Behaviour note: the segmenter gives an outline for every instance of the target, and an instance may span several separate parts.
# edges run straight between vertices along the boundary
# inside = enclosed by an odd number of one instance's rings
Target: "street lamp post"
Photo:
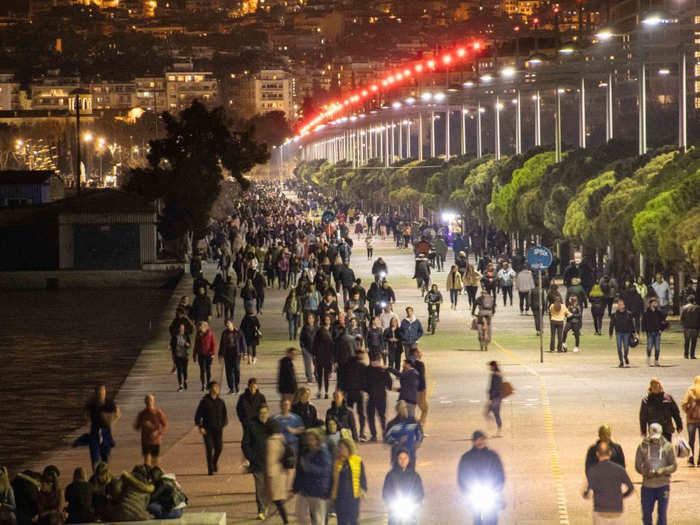
[[[403,120],[399,120],[398,125],[398,158],[400,161],[403,157]]]
[[[498,94],[496,97],[494,118],[495,126],[494,132],[495,148],[495,159],[500,161],[501,157],[500,130],[500,110],[501,106]]]
[[[431,110],[430,117],[430,154],[431,158],[435,158],[436,154],[435,139],[435,112]]]
[[[447,104],[445,114],[445,160],[446,162],[450,160],[450,108]]]
[[[407,121],[406,130],[406,156],[409,160],[411,157],[411,121],[410,116]]]
[[[534,140],[535,146],[541,146],[541,99],[539,90],[537,90],[535,96],[535,136]]]
[[[476,139],[477,143],[477,158],[482,158],[482,125],[481,120],[482,108],[479,101],[477,101],[477,135]]]
[[[555,88],[556,95],[555,122],[555,162],[561,162],[562,147],[561,140],[562,142],[561,127],[561,88]]]
[[[586,120],[585,97],[585,80],[583,75],[580,80],[579,103],[579,148],[586,148]]]
[[[521,94],[519,88],[516,91],[515,107],[516,105],[515,126],[515,151],[516,155],[522,154],[522,142],[521,119]]]
[[[611,71],[608,75],[608,79],[606,89],[606,143],[613,139],[614,135],[614,131],[613,124],[614,120],[613,115],[614,117],[613,94],[613,75]]]
[[[461,112],[460,128],[461,150],[461,155],[466,155],[466,115],[467,111],[464,105],[462,105]]]
[[[424,113],[420,112],[418,122],[418,160],[423,162],[423,114]]]
[[[639,124],[638,128],[639,134],[638,140],[639,142],[639,155],[644,155],[647,151],[647,139],[646,116],[646,69],[643,56],[642,58],[640,67],[638,93],[639,103],[639,112],[638,110]]]
[[[687,81],[686,76],[687,72],[686,55],[683,45],[681,43],[681,52],[679,74],[679,148],[685,153],[687,149]]]

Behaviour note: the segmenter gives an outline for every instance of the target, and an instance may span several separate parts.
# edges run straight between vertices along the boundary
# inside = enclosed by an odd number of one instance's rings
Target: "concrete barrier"
[[[140,525],[220,525],[226,525],[226,513],[187,513],[187,510],[180,519],[157,520],[149,520],[134,522],[105,522],[86,524],[84,525],[117,525],[123,523],[137,523]]]

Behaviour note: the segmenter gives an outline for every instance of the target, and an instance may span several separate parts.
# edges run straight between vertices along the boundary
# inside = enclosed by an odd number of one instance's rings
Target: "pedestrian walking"
[[[280,413],[272,417],[271,420],[278,424],[280,428],[280,432],[283,434],[285,442],[293,451],[296,457],[299,449],[299,435],[303,433],[305,429],[304,423],[301,417],[297,414],[291,411],[291,401],[286,399],[280,399]]]
[[[256,314],[252,311],[247,311],[246,314],[241,321],[240,329],[245,338],[248,351],[248,364],[256,364],[257,360],[257,348],[260,342],[262,335],[261,323]]]
[[[502,268],[498,272],[497,276],[501,289],[503,297],[504,307],[505,307],[509,298],[511,307],[513,303],[513,283],[516,277],[516,273],[510,266],[508,262],[503,262]]]
[[[516,279],[516,287],[518,291],[520,315],[527,314],[530,306],[529,301],[531,292],[535,289],[535,284],[532,272],[528,266],[524,266],[517,274]]]
[[[688,390],[685,395],[681,405],[686,415],[686,424],[689,440],[690,454],[688,459],[688,463],[691,467],[695,465],[695,446],[696,434],[700,433],[700,376],[696,376],[693,384]],[[700,466],[700,458],[697,465]]]
[[[265,478],[266,458],[267,424],[269,416],[269,408],[265,405],[261,405],[255,417],[247,421],[242,440],[242,448],[245,459],[249,462],[248,472],[252,474],[254,479],[255,495],[257,507],[257,520],[264,520],[266,519],[268,497],[266,493]]]
[[[684,333],[684,358],[696,359],[695,352],[697,344],[698,336],[700,332],[700,306],[696,304],[696,298],[692,295],[687,296],[687,302],[683,307],[681,311],[680,318]]]
[[[460,491],[466,499],[472,516],[474,525],[497,525],[499,511],[506,507],[502,494],[505,481],[504,469],[499,455],[487,447],[487,440],[484,432],[477,430],[472,435],[472,448],[463,455],[459,461],[457,482]]]
[[[367,253],[367,260],[371,260],[373,256],[374,243],[374,239],[372,234],[369,230],[366,236],[365,241]]]
[[[417,448],[419,448],[423,440],[424,436],[423,431],[420,425],[413,416],[409,415],[407,405],[405,401],[399,400],[396,406],[396,415],[392,420],[387,423],[383,438],[385,443],[391,445],[390,462],[394,465],[399,451],[404,450],[408,451],[411,465],[415,466],[416,462]]]
[[[366,334],[366,341],[370,363],[378,362],[386,364],[388,355],[385,349],[384,336],[384,331],[381,327],[379,317],[374,317],[371,321],[370,326]]]
[[[563,347],[563,332],[564,324],[569,314],[568,309],[562,303],[561,296],[556,296],[549,308],[550,328],[550,347],[549,352],[554,352],[555,344],[555,336],[557,352],[567,352]]]
[[[467,263],[464,270],[462,279],[468,297],[469,305],[472,308],[476,300],[476,296],[479,284],[482,276],[474,267],[471,263]]]
[[[187,389],[187,376],[189,356],[190,346],[190,336],[187,332],[187,324],[179,324],[177,327],[177,333],[171,335],[170,348],[177,373],[178,387],[177,392]]]
[[[346,428],[350,433],[353,441],[357,443],[358,437],[356,427],[354,412],[348,408],[345,401],[345,397],[342,391],[336,390],[333,394],[333,401],[326,413],[325,421],[327,427],[329,421],[333,420],[338,431],[341,431]]]
[[[286,355],[280,359],[278,369],[277,388],[283,400],[287,400],[291,403],[293,397],[297,390],[297,382],[293,362],[296,356],[296,349],[290,346],[286,351]]]
[[[500,413],[500,409],[503,396],[503,377],[500,369],[496,361],[490,361],[488,365],[490,373],[488,395],[489,397],[485,412],[485,416],[487,419],[492,412],[497,426],[497,432],[494,437],[501,437],[502,423]]]
[[[421,413],[419,420],[421,427],[425,430],[427,423],[427,419],[429,408],[427,394],[427,377],[425,363],[422,361],[423,353],[417,348],[412,350],[409,358],[414,369],[418,372],[419,380],[417,391],[417,404],[420,409]]]
[[[407,358],[403,363],[402,371],[400,373],[396,370],[390,369],[388,370],[398,377],[400,385],[396,390],[399,392],[399,400],[406,403],[407,410],[409,417],[415,417],[415,413],[418,400],[418,389],[420,385],[420,373],[415,369],[413,361]]]
[[[611,338],[614,331],[616,335],[616,342],[619,361],[619,369],[625,366],[629,366],[629,355],[630,339],[635,331],[633,318],[630,312],[626,310],[624,301],[621,298],[618,302],[617,309],[610,317],[609,336]]]
[[[462,279],[456,265],[452,265],[452,266],[446,280],[446,289],[449,291],[451,304],[451,309],[456,310],[458,302],[458,297],[461,292],[463,285]]]
[[[272,420],[267,422],[267,430],[268,436],[266,440],[265,465],[265,482],[268,500],[274,504],[284,524],[288,524],[288,519],[284,503],[287,498],[287,473],[286,466],[283,464],[286,452],[285,440],[280,426],[276,421]]]
[[[596,464],[586,471],[587,481],[587,487],[583,494],[584,499],[590,497],[590,492],[593,491],[593,525],[624,525],[623,512],[623,499],[630,496],[635,489],[624,467],[612,461],[613,450],[609,442],[601,441],[595,447]],[[621,493],[621,486],[627,487],[625,491]]]
[[[203,286],[197,289],[196,296],[190,308],[190,315],[193,321],[198,324],[203,322],[210,321],[212,316],[212,304],[210,299],[206,294],[206,290]]]
[[[219,361],[223,361],[229,394],[239,393],[240,375],[240,368],[242,356],[247,353],[247,348],[245,338],[243,334],[238,328],[234,326],[232,320],[227,320],[225,324],[225,328],[221,335],[218,355]]]
[[[296,288],[291,288],[287,297],[286,297],[282,312],[285,316],[288,323],[288,330],[289,340],[292,341],[296,339],[299,325],[300,314],[303,310],[301,299],[297,295]]]
[[[409,306],[405,309],[406,313],[406,317],[402,320],[399,333],[405,354],[406,357],[408,357],[410,350],[417,347],[418,341],[423,336],[423,329],[420,321],[415,317],[413,308]]]
[[[147,394],[144,399],[145,404],[145,408],[138,414],[133,429],[141,431],[141,446],[144,464],[150,467],[157,467],[159,463],[160,448],[161,448],[163,436],[168,426],[168,421],[163,411],[156,406],[155,397],[153,394]]]
[[[222,399],[219,397],[220,389],[218,382],[212,381],[207,385],[208,393],[204,395],[199,404],[195,413],[194,422],[203,438],[205,449],[208,475],[212,475],[218,471],[218,461],[222,452],[223,440],[223,429],[228,423],[226,407]]]
[[[95,388],[94,394],[85,406],[85,410],[90,422],[90,429],[89,433],[86,437],[89,448],[92,467],[94,471],[98,462],[109,463],[111,450],[116,444],[112,436],[112,428],[121,416],[121,411],[112,398],[107,397],[106,385],[102,384]],[[80,444],[84,441],[82,437],[75,442]]]
[[[307,384],[313,383],[314,375],[314,371],[313,362],[314,358],[313,351],[313,343],[317,329],[315,325],[315,316],[311,313],[305,315],[304,324],[300,333],[299,340],[304,366],[304,370]]]
[[[659,308],[658,300],[655,298],[651,298],[649,304],[642,317],[641,326],[642,331],[645,332],[647,341],[646,349],[647,355],[647,365],[651,367],[651,356],[652,348],[654,351],[654,366],[660,366],[659,361],[661,346],[661,332],[665,329],[666,325],[665,317]]]
[[[216,341],[213,333],[209,328],[208,322],[204,321],[199,326],[195,342],[195,346],[193,354],[193,361],[199,364],[200,373],[201,391],[205,391],[206,387],[211,381],[211,367],[216,350]]]
[[[667,525],[667,511],[669,502],[671,475],[677,468],[676,459],[671,442],[662,435],[662,426],[658,423],[652,423],[649,427],[649,435],[643,439],[636,451],[635,468],[637,472],[643,476],[643,480],[641,492],[642,520],[644,525],[652,525],[652,517],[655,505],[657,510],[657,525]]]
[[[382,498],[388,513],[388,525],[417,525],[418,517],[424,497],[424,492],[421,477],[410,465],[410,457],[407,450],[402,449],[398,453],[392,468],[385,476],[382,493]]]
[[[334,357],[333,356],[334,343],[331,333],[331,320],[329,316],[325,316],[321,327],[315,332],[311,352],[313,354],[316,377],[318,384],[318,389],[317,398],[321,398],[322,389],[325,388],[325,399],[328,399],[329,382],[333,366]]]
[[[567,348],[566,342],[569,331],[573,332],[575,340],[575,345],[572,352],[576,353],[580,351],[580,335],[582,324],[582,307],[577,296],[572,296],[568,299],[569,303],[567,308],[568,312],[562,338],[562,348],[565,352]]]
[[[327,446],[323,441],[323,437],[319,429],[307,429],[304,435],[304,451],[300,455],[296,469],[293,485],[293,492],[297,495],[296,510],[297,519],[301,525],[326,525],[328,505],[333,477],[332,473],[333,461]]]
[[[222,289],[221,298],[224,309],[224,317],[225,321],[231,320],[234,318],[235,310],[235,304],[237,293],[236,286],[233,281],[233,278],[230,274],[226,279],[226,281]]]
[[[599,460],[597,456],[597,449],[600,444],[604,443],[608,446],[610,454],[610,461],[619,465],[624,469],[626,466],[624,453],[621,445],[620,445],[612,441],[611,430],[611,426],[606,424],[600,426],[598,430],[598,435],[599,439],[592,445],[588,449],[585,462],[585,470],[587,473],[589,469],[597,464]]]
[[[598,284],[594,284],[590,293],[589,298],[591,310],[591,314],[593,319],[595,335],[602,335],[603,318],[605,313],[606,301],[602,290]]]
[[[664,386],[658,378],[652,378],[646,395],[642,398],[639,415],[640,431],[642,436],[646,436],[651,424],[656,423],[660,424],[663,430],[663,434],[667,441],[671,442],[674,431],[681,433],[683,428],[679,408],[671,394],[664,392]]]
[[[333,478],[331,494],[337,516],[337,525],[357,525],[359,521],[360,505],[360,500],[367,491],[367,483],[364,464],[361,457],[356,452],[355,445],[351,440],[341,439],[338,444],[336,457],[333,467]]]
[[[665,317],[668,313],[671,305],[672,293],[669,284],[663,277],[661,273],[656,273],[654,281],[651,286],[657,297],[659,302],[659,308]]]
[[[358,356],[352,356],[343,367],[343,373],[339,385],[340,389],[344,392],[347,406],[356,413],[359,419],[359,441],[363,442],[367,440],[365,429],[366,422],[364,402],[364,391],[366,390],[367,372],[367,366],[360,360]]]
[[[389,327],[384,331],[383,338],[386,345],[388,357],[388,367],[398,370],[401,365],[401,356],[403,349],[398,317],[392,317],[389,322]]]
[[[309,429],[323,426],[324,422],[319,419],[317,413],[317,409],[310,401],[311,397],[309,388],[302,387],[297,390],[291,406],[291,412],[297,415],[301,418],[304,428]]]
[[[367,409],[367,416],[370,432],[370,437],[369,441],[374,442],[378,441],[375,416],[379,418],[381,432],[383,437],[386,426],[387,391],[392,390],[392,379],[385,367],[379,362],[375,362],[370,364],[367,370],[366,390],[368,394]]]

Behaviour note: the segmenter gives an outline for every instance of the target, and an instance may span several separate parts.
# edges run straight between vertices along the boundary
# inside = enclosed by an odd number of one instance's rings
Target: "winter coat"
[[[382,495],[383,500],[386,506],[391,509],[391,504],[399,498],[406,498],[411,504],[418,505],[422,504],[424,497],[424,491],[421,477],[410,466],[403,470],[399,465],[395,466],[386,474],[383,486]]]
[[[344,289],[351,289],[355,281],[355,275],[353,270],[348,266],[342,266],[339,272],[339,279]]]
[[[180,325],[185,326],[185,334],[188,338],[191,336],[195,329],[194,323],[186,316],[182,315],[184,316],[174,318],[169,327],[170,336],[174,336],[178,334]]]
[[[245,338],[247,346],[255,345],[256,347],[260,342],[259,332],[261,327],[260,322],[257,316],[246,315],[243,318],[240,325],[240,329]]]
[[[206,429],[219,430],[223,429],[228,424],[226,406],[223,400],[219,397],[213,399],[210,394],[206,394],[201,400],[195,413],[194,422],[196,426]]]
[[[696,424],[700,423],[700,376],[696,376],[694,384],[689,388],[684,397],[681,406],[686,414],[686,420],[687,424]]]
[[[141,521],[151,519],[151,515],[147,510],[151,495],[154,492],[155,488],[152,484],[146,483],[136,478],[132,473],[124,472],[121,476],[120,480],[121,488],[120,496],[117,504],[110,513],[109,521]]]
[[[39,479],[41,474],[26,470],[17,474],[11,483],[14,493],[16,508],[17,525],[31,525],[32,519],[38,512],[38,493],[40,485]]]
[[[250,420],[243,435],[242,442],[242,448],[243,454],[250,464],[249,472],[265,472],[266,444],[267,438],[266,425],[257,418]]]
[[[478,310],[478,316],[491,317],[495,314],[496,306],[496,301],[491,294],[486,294],[478,297],[475,301],[472,307],[472,316]]]
[[[366,391],[368,394],[370,399],[377,400],[386,400],[387,396],[387,391],[392,389],[392,380],[388,371],[384,368],[376,366],[369,366],[366,371]]]
[[[664,315],[659,309],[653,310],[649,308],[642,314],[641,328],[643,332],[651,333],[658,332],[662,331],[662,326],[666,317]]]
[[[399,377],[400,383],[400,388],[399,399],[414,405],[417,404],[417,394],[419,390],[420,382],[420,375],[418,371],[414,369],[407,369],[402,372]]]
[[[66,487],[65,494],[65,498],[67,505],[68,518],[66,523],[83,523],[95,521],[93,501],[93,487],[88,481],[82,480],[80,481],[74,481]]]
[[[194,299],[190,308],[190,317],[196,322],[207,321],[212,313],[212,304],[210,298],[204,295],[197,295]]]
[[[616,311],[610,316],[609,335],[612,336],[614,330],[618,333],[626,333],[630,334],[635,332],[634,320],[632,314],[627,310],[622,311]]]
[[[423,330],[420,322],[416,317],[412,321],[406,318],[401,321],[400,328],[400,333],[401,339],[404,344],[415,344],[423,336]]]
[[[325,420],[327,428],[328,421],[332,420],[335,421],[338,430],[345,429],[349,429],[352,434],[353,441],[357,442],[357,434],[354,414],[352,410],[348,408],[344,400],[341,406],[339,408],[334,402],[327,411]]]
[[[339,336],[335,344],[335,359],[338,363],[341,366],[345,365],[348,361],[356,355],[355,339],[353,335],[346,332]]]
[[[203,357],[214,356],[216,353],[216,342],[214,334],[210,329],[206,333],[198,332],[196,337],[193,357],[205,356]]]
[[[313,339],[313,343],[311,347],[311,353],[313,354],[315,363],[317,367],[330,368],[333,362],[333,341],[330,333],[325,327],[321,327],[316,332]]]
[[[294,394],[297,389],[297,382],[294,368],[292,360],[288,355],[280,359],[279,363],[277,383],[279,393],[284,394]]]
[[[398,328],[394,331],[390,328],[386,328],[388,329],[384,330],[383,337],[387,345],[387,349],[390,355],[397,350],[401,350],[402,348],[401,337],[400,332],[400,328]],[[393,338],[398,339],[398,341],[389,341]]]
[[[624,453],[622,447],[618,444],[610,441],[608,443],[611,453],[610,461],[619,465],[624,468],[626,467]],[[587,452],[585,463],[585,470],[588,471],[591,467],[596,465],[599,461],[597,457],[597,448],[601,441],[598,439],[594,445],[590,446]]]
[[[637,291],[635,287],[631,287],[620,294],[626,306],[626,309],[630,311],[633,314],[641,314],[644,310],[644,301]]]
[[[602,314],[605,308],[605,300],[604,296],[596,296],[590,295],[589,300],[591,306],[591,310],[592,314]]]
[[[309,402],[303,402],[299,401],[291,406],[291,412],[299,416],[303,422],[303,426],[307,429],[322,426],[324,423],[317,416],[317,410],[315,406]]]
[[[662,436],[658,439],[646,438],[641,442],[636,451],[635,466],[635,470],[643,476],[643,487],[652,488],[656,488],[668,486],[671,480],[671,474],[676,471],[677,467],[676,459],[672,444]]]
[[[505,476],[502,463],[498,454],[487,447],[479,448],[473,447],[461,457],[458,467],[458,484],[460,489],[463,494],[467,494],[472,490],[475,485],[487,484],[500,493],[505,482]]]
[[[524,269],[517,273],[516,280],[516,287],[519,292],[528,292],[535,288],[535,284],[532,272],[528,269]]]
[[[229,358],[240,359],[242,354],[247,353],[247,347],[244,335],[241,331],[234,328],[234,330],[230,330],[226,329],[222,332],[219,347],[219,358]]]
[[[312,351],[313,343],[317,329],[315,328],[313,324],[304,324],[300,333],[299,343],[301,348],[305,350],[310,352]]]
[[[252,420],[257,419],[260,407],[266,404],[266,398],[259,390],[253,395],[249,388],[247,388],[239,397],[236,407],[237,416],[242,425],[247,425]]]
[[[497,275],[501,286],[509,287],[513,285],[513,280],[516,276],[515,271],[511,268],[505,269],[503,268],[499,270]]]
[[[450,272],[448,275],[446,281],[446,290],[461,290],[463,286],[462,278],[458,271]]]
[[[269,501],[286,500],[287,494],[286,483],[287,485],[287,473],[282,464],[282,459],[285,453],[285,441],[282,433],[270,435],[266,442],[265,465],[265,481],[267,494]]]
[[[489,393],[489,400],[500,400],[502,396],[503,377],[501,373],[497,372],[492,372],[490,380],[488,395]]]
[[[226,282],[223,286],[222,290],[221,295],[223,302],[230,305],[234,305],[236,299],[237,291],[236,286],[231,282]]]
[[[321,444],[320,448],[314,451],[310,450],[306,451],[299,459],[293,484],[293,491],[303,496],[327,499],[330,494],[332,482],[332,457],[325,444]]]
[[[402,450],[406,450],[409,454],[411,465],[415,465],[416,451],[422,442],[424,436],[421,426],[413,417],[408,417],[404,418],[398,415],[387,423],[383,438],[385,443],[392,445],[391,452],[391,459],[392,465],[396,465],[397,454]]]
[[[347,392],[352,391],[364,391],[366,387],[367,366],[360,361],[357,357],[353,357],[343,366],[342,371],[340,389]]]
[[[700,329],[700,305],[687,303],[682,309],[680,315],[680,319],[683,329],[693,329],[697,330]]]
[[[642,399],[639,416],[640,430],[642,434],[646,434],[648,426],[654,423],[659,423],[662,427],[664,434],[672,434],[674,430],[673,422],[675,422],[675,427],[678,432],[682,431],[683,426],[678,405],[670,394],[662,392],[657,394],[653,393],[649,393]]]
[[[367,333],[367,347],[371,350],[375,350],[380,351],[383,346],[383,331],[380,326],[375,328],[370,328]],[[372,359],[372,356],[369,357],[371,361],[377,359]]]

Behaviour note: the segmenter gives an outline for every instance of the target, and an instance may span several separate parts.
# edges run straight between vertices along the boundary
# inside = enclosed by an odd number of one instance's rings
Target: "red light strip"
[[[427,69],[432,72],[441,67],[448,68],[457,60],[466,58],[470,51],[479,52],[482,48],[482,42],[474,41],[468,46],[461,46],[440,56],[439,63],[432,59],[404,66],[368,86],[364,86],[341,101],[335,101],[323,106],[325,110],[302,126],[296,138],[306,135],[331,120],[337,117],[359,101],[368,97],[370,93],[377,93],[380,88],[391,89],[411,79],[412,74],[421,74]]]

